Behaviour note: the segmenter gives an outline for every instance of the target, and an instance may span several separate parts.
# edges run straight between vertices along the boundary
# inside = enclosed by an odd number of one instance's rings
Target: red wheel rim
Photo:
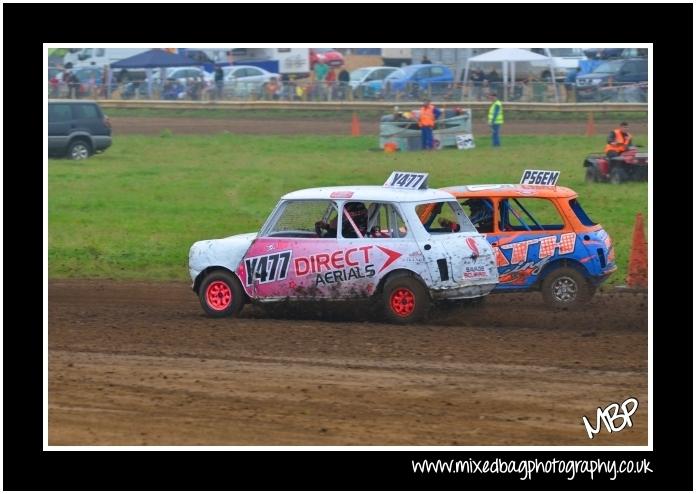
[[[407,317],[415,310],[415,297],[412,291],[406,288],[397,288],[392,294],[390,301],[392,311],[397,315],[401,317]]]
[[[215,310],[224,310],[229,306],[232,300],[232,293],[229,285],[221,281],[214,281],[207,287],[206,294],[206,300],[209,306]]]

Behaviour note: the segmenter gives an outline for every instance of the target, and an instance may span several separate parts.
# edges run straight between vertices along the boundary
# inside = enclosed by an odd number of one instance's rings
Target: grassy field
[[[105,108],[105,113],[111,117],[150,117],[169,118],[173,117],[190,118],[233,119],[252,119],[295,120],[300,119],[315,120],[319,119],[336,120],[349,118],[353,111],[323,110],[265,110],[187,109]],[[587,121],[587,112],[521,112],[508,110],[505,115],[506,120],[545,121]],[[626,120],[632,123],[647,122],[647,112],[597,112],[593,115],[596,121],[608,121],[613,123]],[[359,114],[361,119],[369,119],[377,121],[386,113],[382,110],[361,110]],[[483,119],[488,110],[474,110],[474,118]],[[413,106],[415,108],[419,105],[418,101],[409,103],[395,103],[405,108]],[[466,107],[466,102],[460,106]]]
[[[588,151],[601,149],[604,137],[542,136],[504,136],[504,148],[490,149],[487,139],[480,138],[474,150],[385,154],[370,150],[376,147],[375,137],[243,136],[224,134],[205,136],[178,136],[164,133],[162,137],[120,136],[109,151],[82,162],[48,160],[48,204],[49,277],[61,277],[166,280],[187,280],[188,250],[193,241],[258,230],[281,195],[296,189],[326,185],[381,184],[393,170],[430,172],[430,187],[482,183],[517,183],[524,168],[561,170],[560,184],[576,189],[588,214],[607,229],[615,241],[619,271],[608,284],[624,284],[635,214],[640,211],[647,220],[648,190],[647,183],[585,185],[582,161]],[[646,141],[645,136],[636,136],[638,140]]]

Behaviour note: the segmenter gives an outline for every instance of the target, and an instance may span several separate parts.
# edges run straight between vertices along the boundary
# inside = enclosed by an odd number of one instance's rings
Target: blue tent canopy
[[[146,68],[179,67],[197,65],[194,61],[184,56],[177,54],[173,54],[160,49],[153,49],[111,64],[112,69],[126,68],[124,69]]]

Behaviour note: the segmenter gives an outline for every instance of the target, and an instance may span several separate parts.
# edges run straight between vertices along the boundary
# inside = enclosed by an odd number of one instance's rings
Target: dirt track
[[[600,295],[581,313],[550,313],[541,306],[538,294],[493,296],[480,307],[460,307],[435,310],[426,325],[403,327],[367,321],[367,308],[358,304],[296,309],[246,307],[238,319],[212,320],[204,317],[196,298],[185,283],[126,283],[66,280],[49,282],[49,445],[498,445],[622,445],[647,443],[647,297],[640,294]],[[590,442],[581,421],[584,414],[595,424],[595,410],[631,396],[640,400],[632,428],[610,434],[605,428]]]
[[[261,119],[212,119],[173,117],[169,118],[151,117],[112,117],[111,120],[115,135],[135,134],[158,135],[166,128],[176,134],[205,134],[218,133],[226,131],[237,134],[272,135],[351,135],[351,118],[349,114],[344,120],[310,119],[283,120]],[[502,135],[585,135],[586,123],[582,121],[512,121],[505,122]],[[362,119],[361,124],[362,135],[379,135],[379,122]],[[485,123],[476,121],[473,130],[475,135],[488,135],[490,131]],[[647,133],[647,123],[637,123],[631,126],[632,133],[639,134]],[[606,124],[607,131],[615,123],[611,122]],[[601,124],[597,124],[601,131]]]

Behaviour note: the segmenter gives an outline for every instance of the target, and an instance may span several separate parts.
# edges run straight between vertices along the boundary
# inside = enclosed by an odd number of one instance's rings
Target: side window
[[[100,118],[98,110],[96,106],[92,104],[78,104],[73,106],[73,110],[75,119],[83,119],[81,120],[90,119],[96,119]]]
[[[493,204],[491,200],[487,198],[472,198],[464,201],[462,203],[463,208],[470,220],[479,233],[493,233],[494,217]]]
[[[71,110],[70,105],[64,104],[50,104],[48,113],[49,123],[57,123],[69,121],[72,119],[72,114]]]
[[[502,231],[534,231],[559,230],[564,227],[564,223],[558,211],[553,203],[549,200],[541,198],[512,198],[500,201],[499,219],[500,217],[499,228]]]
[[[430,73],[431,77],[439,77],[444,75],[444,70],[442,67],[434,66],[430,68]]]
[[[416,205],[416,212],[422,225],[428,233],[435,234],[445,234],[461,232],[476,232],[476,230],[464,213],[460,205],[455,201],[449,201],[445,202],[435,202]]]
[[[337,209],[333,202],[326,200],[300,200],[296,201],[288,201],[274,223],[269,227],[264,235],[270,237],[294,237],[299,238],[336,237]],[[320,222],[325,227],[320,229]]]
[[[248,77],[249,76],[257,76],[262,75],[262,72],[260,70],[253,68],[248,68],[250,69],[246,69]]]
[[[373,238],[404,238],[409,234],[406,225],[398,211],[393,205],[384,203],[373,203],[368,206],[368,213],[367,236]]]
[[[417,80],[424,79],[428,77],[429,75],[429,68],[425,67],[427,68],[422,68],[417,71],[414,75],[414,79]]]

